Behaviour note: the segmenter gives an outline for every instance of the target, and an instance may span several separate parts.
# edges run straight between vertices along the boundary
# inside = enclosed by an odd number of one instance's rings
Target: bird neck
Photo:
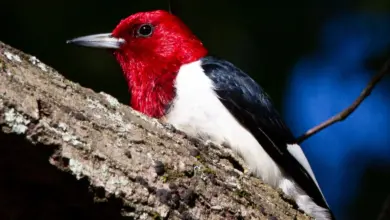
[[[174,83],[179,67],[179,66],[174,64],[164,67],[155,62],[153,66],[143,65],[137,65],[138,68],[134,68],[131,74],[127,74],[128,78],[128,83],[131,94],[131,105],[134,109],[154,118],[160,118],[165,115],[165,111],[175,96]]]

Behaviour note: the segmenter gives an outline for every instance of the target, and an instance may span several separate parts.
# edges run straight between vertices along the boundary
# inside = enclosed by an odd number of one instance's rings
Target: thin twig
[[[378,217],[378,220],[386,220],[390,219],[390,195],[389,195],[383,204],[381,212]]]
[[[171,0],[168,0],[168,10],[170,14],[174,14],[172,12],[171,4]]]
[[[327,120],[316,126],[310,129],[304,134],[297,138],[297,142],[300,143],[304,141],[313,135],[333,124],[344,120],[359,107],[360,104],[369,96],[376,85],[389,71],[390,69],[390,58],[384,65],[380,72],[377,73],[371,80],[363,90],[357,99],[348,107],[341,112],[335,115]]]

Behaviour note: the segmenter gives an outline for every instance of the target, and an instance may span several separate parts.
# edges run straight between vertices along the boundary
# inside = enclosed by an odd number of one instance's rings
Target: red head
[[[123,71],[131,92],[131,106],[135,109],[143,113],[153,117],[160,117],[164,115],[165,107],[174,98],[174,81],[181,65],[195,61],[205,56],[207,52],[201,42],[181,20],[175,16],[165,11],[159,10],[148,12],[142,12],[134,14],[121,21],[111,34],[102,34],[83,37],[69,41],[75,43],[87,46],[110,48],[114,48],[114,54]]]

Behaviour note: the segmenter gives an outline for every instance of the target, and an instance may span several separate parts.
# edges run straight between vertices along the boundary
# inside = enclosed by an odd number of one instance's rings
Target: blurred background
[[[262,1],[204,0],[185,0],[173,5],[174,13],[180,16],[203,41],[211,53],[229,60],[251,75],[269,94],[296,136],[350,105],[369,80],[382,66],[386,59],[390,58],[390,0],[298,0]],[[16,1],[2,0],[0,6],[0,40],[37,57],[42,61],[56,69],[69,79],[98,92],[103,91],[116,97],[123,103],[128,104],[130,97],[120,69],[111,55],[104,51],[67,45],[65,41],[74,37],[91,34],[110,32],[120,20],[135,12],[168,8],[167,0],[100,1],[96,0],[75,1],[23,0]],[[390,192],[390,81],[388,76],[378,86],[361,107],[346,120],[327,129],[302,144],[328,202],[339,219],[376,219],[386,197]]]

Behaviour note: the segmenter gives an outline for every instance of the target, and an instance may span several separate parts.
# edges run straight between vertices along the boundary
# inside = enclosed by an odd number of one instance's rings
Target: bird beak
[[[90,47],[101,48],[118,49],[125,43],[125,39],[112,37],[111,33],[105,33],[103,34],[98,34],[85,36],[76,38],[66,41],[66,43],[70,43],[83,46]]]

